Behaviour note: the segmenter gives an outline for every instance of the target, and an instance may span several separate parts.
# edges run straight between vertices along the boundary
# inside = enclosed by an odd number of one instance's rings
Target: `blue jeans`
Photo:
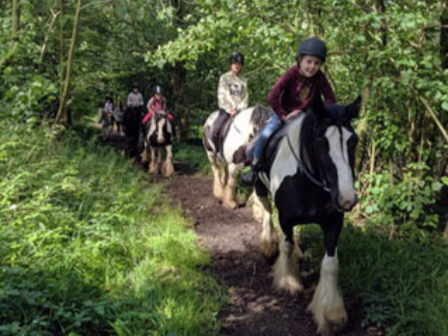
[[[259,138],[255,147],[254,154],[254,159],[259,161],[261,157],[267,141],[272,134],[280,127],[281,123],[281,122],[277,114],[274,114],[263,128],[260,133]]]

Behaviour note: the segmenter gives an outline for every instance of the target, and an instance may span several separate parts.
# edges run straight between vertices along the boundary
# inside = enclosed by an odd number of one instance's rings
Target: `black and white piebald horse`
[[[314,101],[311,108],[290,121],[271,140],[264,155],[264,168],[258,174],[255,189],[263,210],[262,230],[260,238],[260,247],[265,257],[272,258],[279,252],[279,256],[274,266],[274,287],[279,290],[294,293],[302,290],[298,265],[300,251],[294,241],[293,228],[299,224],[317,223],[323,229],[326,252],[322,262],[319,282],[309,308],[313,314],[320,334],[330,335],[342,328],[346,324],[347,316],[343,300],[338,288],[338,268],[337,243],[343,224],[344,212],[351,210],[357,202],[356,192],[354,186],[354,165],[357,137],[351,125],[351,120],[358,116],[361,103],[360,97],[348,106],[336,105],[324,106],[319,98]],[[267,197],[270,193],[278,210],[281,232],[280,249],[278,245],[279,240],[271,219],[272,213],[271,204]]]
[[[174,172],[173,162],[172,143],[174,131],[174,127],[167,116],[165,112],[161,111],[156,113],[146,125],[145,144],[145,148],[141,158],[143,162],[148,162],[148,150],[150,153],[150,163],[148,172],[152,174],[157,174],[160,172],[166,177],[171,176]],[[162,163],[163,157],[163,150],[166,149],[166,158],[164,163]]]
[[[109,139],[113,133],[114,121],[113,117],[111,112],[106,110],[105,108],[101,108],[99,109],[101,128],[102,126],[103,139]]]
[[[217,157],[217,150],[212,140],[212,135],[213,125],[218,115],[217,111],[211,114],[207,119],[204,125],[203,138],[203,144],[212,167],[214,179],[214,184],[213,188],[214,196],[222,200],[224,205],[229,208],[234,209],[238,207],[239,203],[236,196],[236,179],[238,171],[242,169],[247,162],[246,155],[246,149],[250,141],[267,122],[274,112],[268,107],[258,105],[243,110],[223,125],[223,131],[221,132],[220,143],[225,161],[221,162]]]

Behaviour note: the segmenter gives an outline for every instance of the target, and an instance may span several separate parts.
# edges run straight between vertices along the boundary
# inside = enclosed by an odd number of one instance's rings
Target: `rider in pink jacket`
[[[166,100],[163,96],[162,91],[162,87],[158,85],[156,85],[154,89],[154,94],[149,100],[147,106],[147,110],[148,112],[143,119],[142,123],[145,124],[150,120],[155,113],[160,112],[165,112],[166,114]],[[173,114],[167,113],[167,115],[168,119],[173,120],[174,118]]]

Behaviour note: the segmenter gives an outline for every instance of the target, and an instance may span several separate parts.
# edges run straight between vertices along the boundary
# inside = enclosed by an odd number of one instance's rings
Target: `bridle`
[[[299,167],[299,168],[311,182],[322,189],[327,192],[331,192],[330,191],[329,187],[328,187],[325,179],[320,180],[313,176],[314,175],[312,171],[310,171],[304,163],[301,157],[300,152],[298,154],[295,152],[288,134],[286,136],[289,147]]]

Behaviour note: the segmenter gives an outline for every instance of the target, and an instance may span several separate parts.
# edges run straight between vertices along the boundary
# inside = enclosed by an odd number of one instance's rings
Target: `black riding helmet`
[[[132,86],[132,89],[136,89],[135,88],[139,89],[139,83],[138,82],[134,82]]]
[[[326,44],[320,39],[316,37],[314,37],[305,40],[301,42],[298,48],[297,55],[297,60],[302,56],[309,55],[318,57],[324,62],[326,61],[326,57],[327,51]]]
[[[244,55],[242,53],[238,52],[232,52],[232,53],[229,58],[229,60],[231,64],[236,63],[241,63],[239,64],[244,65]]]
[[[163,94],[163,90],[161,86],[160,85],[156,85],[153,90],[154,94]]]

